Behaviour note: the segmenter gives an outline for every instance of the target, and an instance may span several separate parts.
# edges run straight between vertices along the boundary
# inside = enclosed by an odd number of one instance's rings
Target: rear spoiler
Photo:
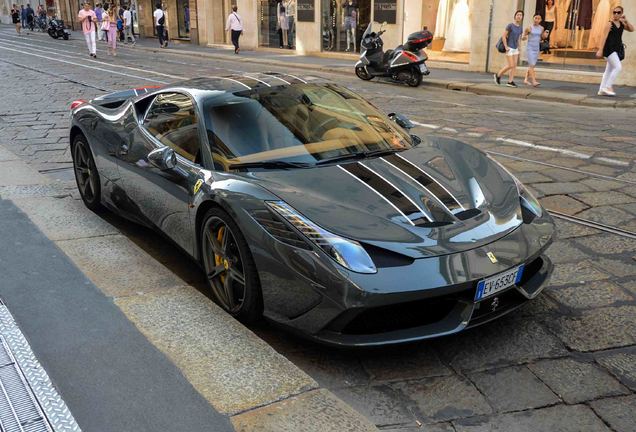
[[[116,108],[121,105],[127,100],[153,91],[162,87],[160,86],[153,85],[151,86],[145,86],[127,90],[119,91],[100,96],[89,101],[94,105],[110,108]]]

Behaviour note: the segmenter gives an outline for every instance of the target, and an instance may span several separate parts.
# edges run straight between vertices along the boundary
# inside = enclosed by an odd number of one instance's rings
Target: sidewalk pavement
[[[498,86],[494,84],[492,74],[443,69],[449,63],[430,61],[431,76],[425,77],[422,86],[442,88],[458,91],[464,91],[480,95],[494,95],[588,106],[629,108],[636,107],[636,87],[617,87],[618,96],[614,98],[597,96],[598,84],[591,84],[541,79],[541,87],[535,88],[523,85],[523,79],[516,79],[522,84],[517,88],[509,88],[504,85]],[[290,67],[318,72],[323,71],[354,76],[353,67],[357,57],[352,56],[351,60],[331,57],[303,55],[296,55],[292,51],[268,49],[249,51],[241,50],[240,55],[235,55],[232,47],[208,47],[183,43],[171,43],[168,49],[161,49],[155,38],[138,38],[135,48],[149,52],[205,57],[214,59],[261,64],[265,66]]]

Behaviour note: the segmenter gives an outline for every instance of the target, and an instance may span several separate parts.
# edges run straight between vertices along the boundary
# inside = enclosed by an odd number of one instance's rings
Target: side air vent
[[[268,233],[278,240],[289,245],[303,249],[310,250],[311,248],[305,240],[292,228],[269,210],[256,210],[250,213],[254,220],[260,224]]]

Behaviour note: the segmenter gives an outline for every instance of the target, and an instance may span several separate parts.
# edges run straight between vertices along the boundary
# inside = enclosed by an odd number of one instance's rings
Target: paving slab
[[[232,422],[237,432],[373,432],[377,432],[377,428],[346,404],[325,389],[321,389],[308,392],[262,408],[257,409],[232,417]]]
[[[39,198],[29,198],[13,199],[13,201],[51,240],[66,240],[117,234],[119,231],[95,213],[87,209],[81,200],[75,200],[69,197],[61,199],[50,197],[41,197]]]
[[[566,221],[560,219],[556,219],[555,222],[557,230],[557,238],[562,239],[574,238],[578,237],[582,237],[599,233],[600,231],[596,229]]]
[[[636,424],[636,395],[630,395],[630,396],[611,398],[595,401],[590,404],[592,408],[615,432],[634,432]]]
[[[540,199],[541,204],[546,208],[550,210],[554,210],[571,215],[575,215],[580,212],[590,207],[585,204],[566,195],[552,195]]]
[[[171,272],[127,238],[121,235],[110,235],[108,236],[58,241],[57,244],[90,279],[106,294],[112,297],[120,297],[161,291],[178,286],[182,286],[186,283]]]
[[[322,349],[318,348],[297,352],[292,352],[285,354],[288,359],[318,382],[321,387],[332,389],[356,385],[365,384],[369,382],[369,377],[362,367],[358,358],[355,354],[344,352],[341,353],[329,348]]]
[[[583,285],[592,281],[607,279],[611,276],[610,275],[595,268],[592,261],[588,260],[585,260],[572,263],[563,263],[555,267],[548,283],[552,286],[568,285],[577,283]]]
[[[562,305],[575,309],[592,309],[609,306],[626,302],[632,302],[635,300],[616,284],[606,280],[602,281],[596,281],[570,286],[553,288],[549,291],[549,295]]]
[[[540,409],[506,414],[490,418],[458,420],[453,422],[456,432],[585,432],[612,432],[595,414],[590,408],[584,405],[577,405],[571,406],[559,405]]]
[[[423,343],[422,344],[401,346],[379,351],[372,351],[361,356],[361,361],[364,368],[371,376],[373,381],[393,381],[413,379],[437,376],[449,375],[454,372],[442,363],[437,353],[429,343]]]
[[[574,404],[604,397],[624,395],[630,392],[613,377],[593,363],[578,361],[570,358],[560,359],[539,361],[528,365],[528,368],[568,404]]]
[[[0,146],[0,162],[19,160],[19,157],[17,156],[13,153],[6,149],[2,146]]]
[[[561,402],[559,398],[525,366],[519,366],[492,370],[469,375],[471,380],[498,412],[519,411],[551,405]]]
[[[552,328],[552,332],[558,336],[570,349],[583,352],[601,350],[628,346],[636,343],[636,307],[631,306],[614,307],[602,308],[584,313],[579,316],[560,316],[546,323]]]
[[[232,415],[281,400],[317,387],[316,382],[269,346],[244,326],[229,316],[205,296],[193,288],[185,287],[156,294],[118,298],[116,303],[145,336],[177,365],[192,384],[218,411]]]
[[[636,253],[636,242],[632,239],[609,234],[601,234],[577,239],[577,243],[586,247],[591,250],[597,251],[597,253],[609,254]]]
[[[624,385],[636,392],[636,347],[632,347],[621,350],[599,353],[596,357],[596,361],[613,375]]]
[[[50,179],[44,176],[24,162],[20,161],[5,161],[0,163],[0,186],[34,185],[38,185],[50,183]]]
[[[347,403],[364,416],[378,426],[383,428],[388,426],[405,425],[416,426],[418,419],[408,405],[413,403],[406,397],[387,385],[374,385],[372,386],[358,386],[342,388],[333,390],[334,394]]]
[[[465,378],[453,374],[453,376],[427,378],[419,380],[392,383],[391,387],[399,391],[414,402],[415,406],[422,416],[423,423],[439,422],[478,415],[490,414],[492,409],[482,394]]]

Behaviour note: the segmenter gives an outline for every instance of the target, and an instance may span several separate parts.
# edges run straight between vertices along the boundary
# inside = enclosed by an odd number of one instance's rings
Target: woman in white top
[[[548,49],[544,50],[543,53],[550,54],[550,47],[552,47],[550,41],[552,32],[557,29],[556,22],[557,24],[557,16],[558,12],[557,7],[554,0],[546,0],[545,11],[545,18],[543,22],[543,26],[547,34],[547,45]]]

